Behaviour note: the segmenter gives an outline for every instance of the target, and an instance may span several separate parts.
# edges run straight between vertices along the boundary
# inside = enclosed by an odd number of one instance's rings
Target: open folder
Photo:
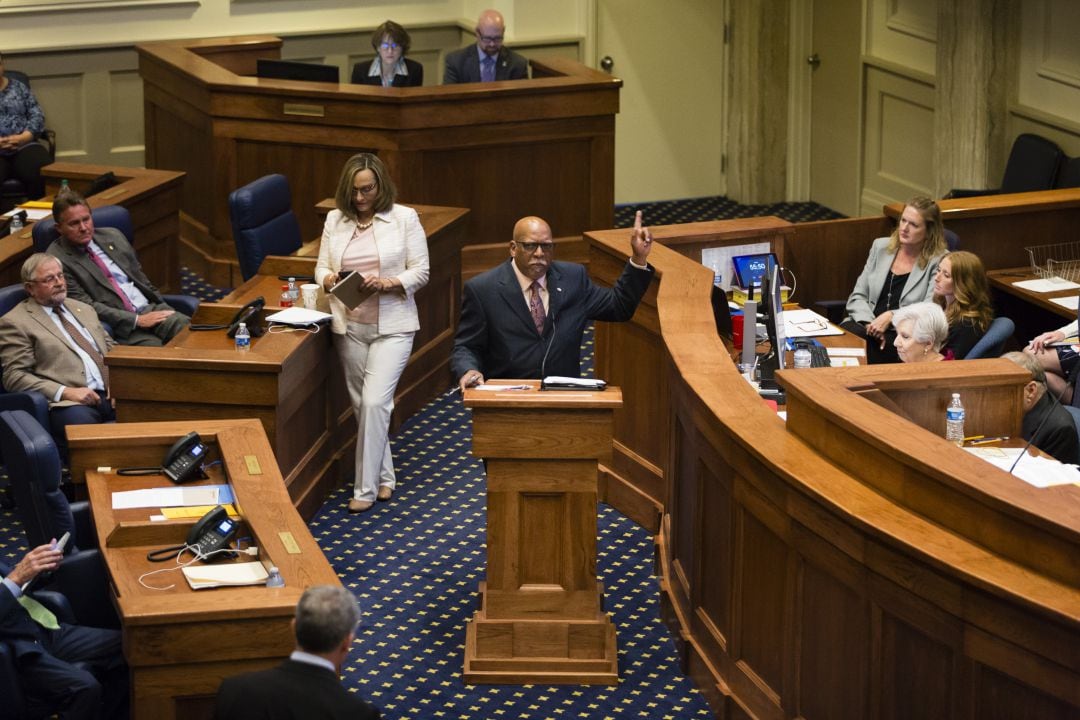
[[[253,585],[264,585],[269,575],[260,561],[247,562],[210,565],[192,565],[181,568],[183,573],[192,589],[204,589],[218,587]]]

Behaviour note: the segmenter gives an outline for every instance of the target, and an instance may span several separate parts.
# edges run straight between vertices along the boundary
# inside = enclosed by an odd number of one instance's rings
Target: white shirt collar
[[[333,672],[337,676],[337,668],[330,661],[323,657],[305,652],[298,649],[292,652],[289,659],[298,662],[317,666],[325,668]]]

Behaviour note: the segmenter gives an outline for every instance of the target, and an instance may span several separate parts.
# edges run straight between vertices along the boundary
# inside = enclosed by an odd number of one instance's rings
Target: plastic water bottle
[[[268,576],[266,582],[266,587],[270,588],[285,587],[285,582],[279,570],[276,566],[271,566],[268,571]]]
[[[300,293],[299,288],[294,277],[289,277],[287,287],[290,298],[293,306],[300,302]]]
[[[965,412],[961,402],[959,393],[953,393],[952,397],[947,409],[946,426],[946,440],[954,443],[958,446],[962,446],[964,437],[964,428]]]
[[[811,354],[809,348],[803,343],[798,343],[794,352],[794,367],[797,369],[810,368],[812,364]]]
[[[293,306],[293,298],[288,285],[281,285],[281,292],[279,306],[283,308],[288,308]]]
[[[251,339],[250,333],[245,323],[241,322],[234,337],[236,350],[244,353],[250,349]]]
[[[23,230],[24,226],[20,215],[14,215],[11,220],[9,227],[9,231],[11,235],[15,235]]]
[[[713,272],[713,284],[718,287],[721,286],[723,277],[719,267],[719,263],[713,262],[711,268]]]

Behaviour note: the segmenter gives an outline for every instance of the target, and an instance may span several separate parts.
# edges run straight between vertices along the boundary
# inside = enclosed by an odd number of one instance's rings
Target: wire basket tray
[[[1080,242],[1063,243],[1034,246],[1025,248],[1029,255],[1033,272],[1039,277],[1045,279],[1059,278],[1066,281],[1075,282],[1080,282]]]

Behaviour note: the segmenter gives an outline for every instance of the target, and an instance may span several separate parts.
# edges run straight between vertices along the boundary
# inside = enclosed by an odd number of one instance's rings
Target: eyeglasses
[[[62,272],[53,274],[40,278],[32,280],[31,282],[36,283],[49,285],[58,283],[64,281],[64,276]]]
[[[379,45],[379,49],[386,50],[394,50],[398,49],[402,46],[394,42],[384,42]]]
[[[353,188],[356,194],[364,195],[366,196],[371,194],[376,191],[378,185],[377,183],[373,183],[366,186]]]
[[[791,326],[803,333],[809,333],[829,330],[828,324],[818,319],[810,319],[805,321],[789,323]]]
[[[490,36],[484,35],[477,31],[477,36],[480,41],[486,43],[501,43],[504,39],[504,35],[500,35]]]
[[[539,248],[545,253],[551,253],[556,245],[551,242],[544,243],[534,242],[517,242],[518,247],[522,248],[527,253],[534,253]]]

